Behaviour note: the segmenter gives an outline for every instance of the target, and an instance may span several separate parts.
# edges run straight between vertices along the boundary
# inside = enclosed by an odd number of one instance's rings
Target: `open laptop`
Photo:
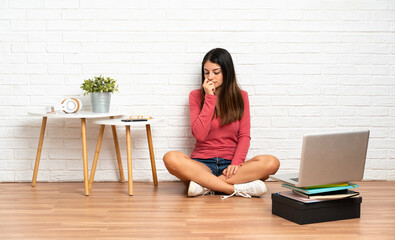
[[[303,141],[300,168],[299,173],[270,175],[271,179],[277,180],[293,186],[300,187],[347,182],[351,181],[362,180],[363,176],[367,151],[369,135],[370,131],[365,131],[324,134],[305,135]]]

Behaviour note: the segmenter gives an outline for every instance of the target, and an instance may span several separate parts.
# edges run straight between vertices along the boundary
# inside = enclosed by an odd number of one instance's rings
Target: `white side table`
[[[86,119],[92,119],[109,117],[113,118],[115,116],[120,116],[123,114],[109,113],[96,113],[85,111],[81,111],[71,114],[66,114],[62,112],[58,112],[49,114],[44,112],[29,112],[28,115],[33,116],[42,117],[42,122],[41,129],[37,151],[35,164],[33,176],[32,181],[32,186],[35,187],[37,178],[40,159],[47,119],[47,118],[51,118],[76,119],[81,119],[81,131],[82,141],[83,161],[84,177],[85,195],[89,195],[89,188],[88,163],[87,148],[86,125]],[[124,183],[124,178],[122,164],[120,157],[119,148],[116,135],[116,131],[115,127],[111,130],[113,131],[115,148],[117,152],[118,162],[121,179]]]
[[[101,125],[96,148],[95,155],[91,171],[89,188],[91,190],[94,179],[96,168],[101,146],[105,126],[108,125],[113,127],[118,126],[125,126],[126,130],[126,136],[127,156],[128,178],[128,191],[129,195],[133,195],[133,188],[132,165],[131,140],[130,126],[136,127],[141,126],[145,126],[147,135],[148,144],[152,171],[154,186],[157,186],[158,184],[155,161],[151,131],[150,125],[164,120],[159,118],[155,118],[146,121],[130,122],[124,122],[119,119],[111,119],[101,120],[95,121],[95,124],[99,124]],[[115,135],[114,136],[114,141],[118,141]]]

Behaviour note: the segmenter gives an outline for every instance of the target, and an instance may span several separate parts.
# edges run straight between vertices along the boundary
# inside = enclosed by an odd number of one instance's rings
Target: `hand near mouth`
[[[210,81],[206,78],[203,83],[202,86],[206,94],[215,95],[215,87],[213,82],[211,81]]]

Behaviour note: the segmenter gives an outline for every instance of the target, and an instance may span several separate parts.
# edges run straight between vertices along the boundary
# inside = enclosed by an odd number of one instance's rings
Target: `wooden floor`
[[[134,196],[127,196],[127,183],[109,182],[111,183],[94,183],[91,196],[84,196],[83,183],[38,183],[34,189],[29,183],[0,183],[0,239],[163,239],[321,239],[395,239],[395,182],[359,182],[360,187],[358,190],[363,198],[360,219],[354,219],[304,225],[299,225],[271,214],[271,193],[283,190],[278,182],[267,182],[268,192],[264,197],[248,199],[237,197],[221,200],[219,195],[187,198],[184,185],[179,182],[160,182],[156,189],[152,183],[134,183]]]

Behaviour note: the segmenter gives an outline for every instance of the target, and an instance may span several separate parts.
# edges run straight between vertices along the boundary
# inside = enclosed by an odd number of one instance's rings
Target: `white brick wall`
[[[275,154],[282,162],[280,173],[298,170],[302,136],[307,133],[330,132],[370,129],[371,133],[365,175],[365,179],[384,180],[395,180],[395,2],[388,0],[306,0],[301,1],[221,0],[199,1],[185,0],[117,1],[78,0],[68,1],[38,0],[0,0],[0,182],[31,181],[41,121],[25,114],[29,111],[42,109],[70,96],[80,97],[87,107],[89,99],[83,96],[79,86],[84,79],[101,74],[118,79],[121,92],[113,96],[112,108],[132,114],[146,114],[166,118],[165,122],[152,128],[159,180],[175,180],[167,172],[161,160],[163,154],[170,150],[179,150],[190,154],[194,143],[189,127],[187,100],[189,91],[199,87],[200,62],[205,53],[215,47],[224,47],[232,53],[241,87],[249,92],[252,118],[252,139],[249,157],[259,154]],[[48,119],[38,181],[83,181],[79,120],[60,120]],[[144,129],[132,129],[134,176],[136,181],[152,181]],[[98,181],[118,180],[111,130],[106,129],[96,177]],[[88,121],[88,158],[91,165],[99,128]],[[123,163],[126,170],[125,135],[123,128],[118,128]]]

